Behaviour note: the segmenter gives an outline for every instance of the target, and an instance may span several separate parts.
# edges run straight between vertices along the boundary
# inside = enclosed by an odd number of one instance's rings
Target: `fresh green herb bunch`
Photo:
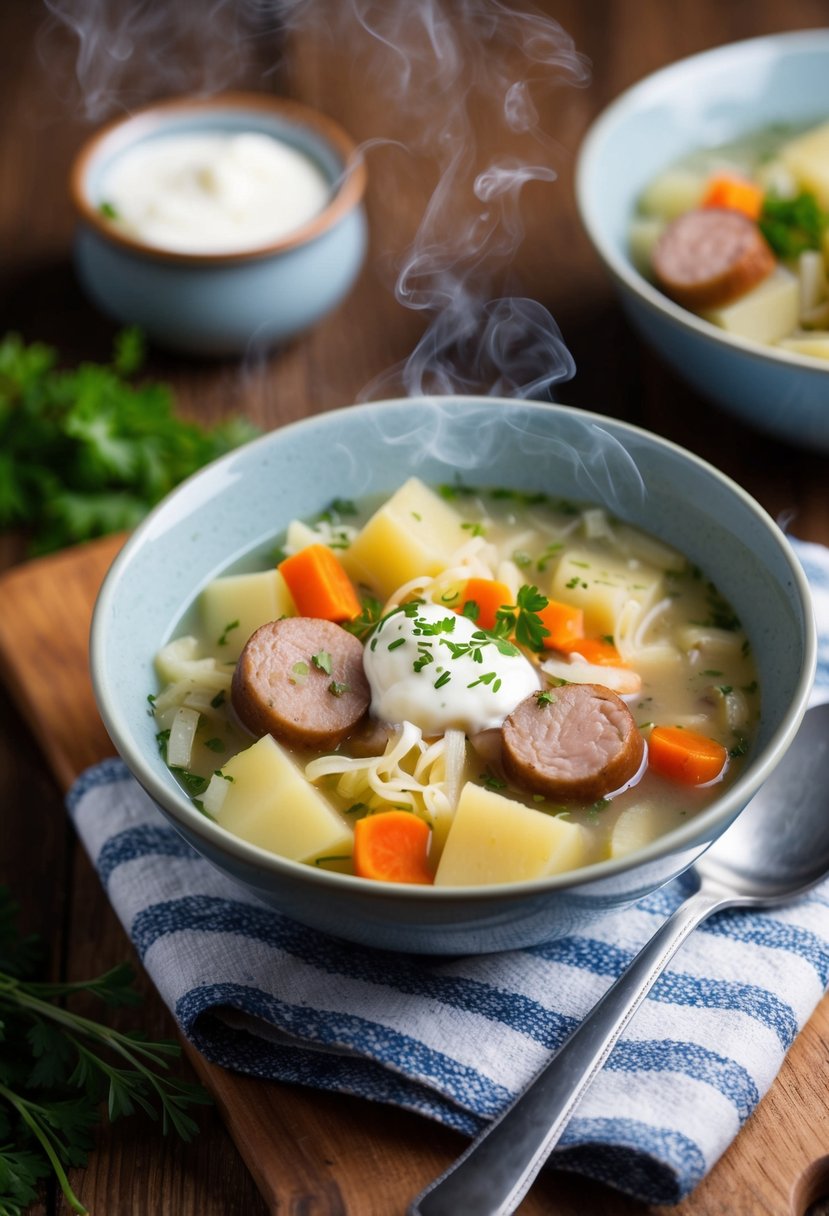
[[[198,468],[259,433],[253,425],[238,417],[209,430],[175,416],[171,388],[158,382],[132,383],[145,357],[143,339],[136,329],[127,329],[117,336],[112,364],[83,363],[75,369],[58,370],[56,350],[40,343],[27,344],[13,333],[0,340],[0,529],[19,527],[29,530],[32,553],[45,553],[73,543],[133,527],[169,490]]]
[[[39,952],[36,939],[19,935],[16,907],[5,887],[0,887],[0,1216],[20,1216],[37,1198],[38,1181],[53,1173],[71,1209],[79,1214],[87,1211],[68,1183],[67,1169],[85,1164],[104,1097],[110,1121],[141,1108],[155,1119],[160,1107],[164,1132],[171,1128],[187,1141],[198,1129],[185,1108],[211,1100],[201,1087],[168,1074],[169,1061],[181,1055],[178,1044],[168,1041],[149,1042],[139,1031],[120,1032],[67,1009],[66,998],[78,993],[92,994],[108,1006],[136,1005],[141,998],[132,986],[132,971],[126,964],[87,982],[54,984],[31,980]]]
[[[805,191],[792,198],[782,198],[771,194],[765,197],[759,222],[760,229],[774,251],[781,259],[793,258],[808,250],[820,250],[824,232],[829,222],[829,217],[820,207],[817,199],[813,193]]]

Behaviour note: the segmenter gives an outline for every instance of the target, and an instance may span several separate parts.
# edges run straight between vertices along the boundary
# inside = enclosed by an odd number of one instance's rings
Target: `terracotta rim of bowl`
[[[363,200],[368,174],[357,146],[351,138],[333,119],[300,102],[264,93],[232,91],[206,97],[190,96],[159,101],[108,122],[85,141],[77,154],[70,170],[69,187],[72,202],[80,218],[108,241],[136,253],[161,261],[190,265],[201,264],[219,266],[259,259],[281,253],[310,242],[332,227]],[[84,184],[89,166],[104,151],[117,152],[164,127],[168,116],[210,110],[245,112],[279,116],[299,127],[310,128],[337,152],[343,167],[343,174],[330,201],[318,215],[278,240],[249,248],[225,252],[183,252],[154,245],[123,232],[90,201]]]

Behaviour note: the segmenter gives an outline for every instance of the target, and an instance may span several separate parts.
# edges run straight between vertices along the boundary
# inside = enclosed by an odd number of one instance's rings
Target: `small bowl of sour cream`
[[[120,323],[137,325],[158,345],[192,354],[223,356],[239,354],[254,346],[274,346],[309,328],[343,301],[359,274],[368,245],[364,207],[365,167],[351,138],[333,120],[299,103],[265,94],[229,93],[207,98],[180,98],[161,102],[105,126],[84,143],[73,164],[69,187],[79,219],[75,242],[75,265],[82,286],[95,305]]]

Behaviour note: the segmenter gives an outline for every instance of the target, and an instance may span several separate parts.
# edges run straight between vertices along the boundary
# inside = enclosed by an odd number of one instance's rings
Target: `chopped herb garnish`
[[[167,756],[167,747],[170,734],[170,728],[156,733],[156,740],[160,754],[165,761]]]
[[[771,194],[765,196],[758,224],[767,241],[777,255],[784,259],[791,259],[808,250],[820,250],[824,231],[829,223],[829,215],[822,210],[814,193],[803,191],[793,198],[784,198]]]
[[[480,614],[480,607],[476,600],[468,600],[463,604],[462,615],[465,617],[473,621],[477,622]]]
[[[486,535],[485,527],[478,521],[464,521],[461,525],[462,528],[470,532],[472,537],[482,537]]]
[[[218,639],[217,645],[224,646],[228,644],[228,634],[240,627],[240,620],[237,619],[226,624],[222,633]]]
[[[519,568],[523,569],[532,564],[532,557],[525,551],[521,550],[517,550],[512,553],[512,560]]]
[[[421,522],[422,520],[422,515],[416,511],[412,511],[411,513],[413,517],[416,521]]]
[[[289,677],[289,682],[293,684],[298,684],[304,682],[308,675],[310,670],[308,664],[303,661],[298,661],[292,665],[293,676]]]
[[[488,770],[478,774],[478,778],[486,789],[492,792],[497,792],[506,788],[508,783],[496,777]]]
[[[748,739],[741,735],[736,735],[736,743],[730,748],[728,753],[730,758],[734,759],[742,756],[746,754],[749,748],[749,743]]]
[[[387,650],[392,651],[397,649],[405,644],[406,640],[404,637],[401,637],[388,644]]]
[[[347,682],[342,682],[332,681],[328,686],[328,691],[334,696],[339,697],[349,690],[349,686]]]
[[[722,676],[723,672],[721,670],[713,669],[708,669],[701,672],[701,675],[708,677],[715,678]]]
[[[342,622],[342,627],[362,641],[367,637],[378,624],[380,620],[382,608],[380,601],[372,597],[368,596],[362,600],[362,609],[359,615],[352,620]]]
[[[537,707],[542,708],[548,705],[556,702],[557,698],[550,690],[545,690],[536,694]]]
[[[333,863],[344,863],[350,861],[350,855],[328,855],[315,859],[314,864],[318,866]]]
[[[231,775],[227,774],[221,769],[214,770],[214,775],[224,780],[229,783],[235,783],[235,778]]]
[[[717,687],[718,691],[725,697],[733,691],[733,686],[729,685],[721,685]]]
[[[502,680],[498,677],[496,672],[492,671],[482,675],[478,678],[467,685],[468,688],[473,688],[481,684],[490,686],[493,693],[497,693],[500,689],[502,685]]]
[[[110,202],[105,200],[99,204],[99,213],[108,219],[113,220],[118,219],[118,212],[114,205]]]
[[[362,812],[366,812],[370,809],[368,805],[361,800],[350,805],[344,812],[346,815],[359,814]]]
[[[214,752],[218,752],[226,750],[226,746],[223,740],[217,737],[213,737],[207,740],[206,739],[204,746]]]
[[[756,693],[758,688],[758,684],[757,680],[752,680],[749,684],[742,686],[742,691],[750,695]]]
[[[206,788],[208,784],[208,779],[182,767],[176,766],[171,766],[171,771],[175,773],[187,792],[192,797],[201,794]]]
[[[560,542],[555,542],[548,545],[536,561],[536,567],[539,572],[544,572],[550,562],[561,550],[564,545]]]
[[[434,688],[438,689],[446,685],[451,680],[451,674],[445,669],[434,683]]]
[[[332,669],[332,655],[328,652],[323,650],[311,656],[312,665],[330,676]]]
[[[226,693],[224,689],[222,689],[211,699],[210,704],[212,708],[218,709],[226,702]]]
[[[573,576],[565,585],[567,589],[573,589],[578,588],[587,589],[589,585],[577,576]]]

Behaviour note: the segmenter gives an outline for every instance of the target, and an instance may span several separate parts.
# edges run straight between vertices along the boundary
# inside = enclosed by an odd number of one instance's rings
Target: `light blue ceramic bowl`
[[[366,178],[364,165],[349,137],[333,121],[304,105],[265,94],[230,93],[207,98],[165,101],[108,125],[86,142],[75,161],[69,186],[80,219],[75,242],[75,263],[80,282],[95,305],[119,322],[138,325],[156,344],[192,354],[222,356],[244,353],[251,347],[277,345],[313,325],[340,303],[352,286],[363,263],[367,246],[367,226],[362,202]],[[200,254],[166,252],[125,234],[101,212],[102,182],[113,161],[134,145],[169,135],[256,132],[278,138],[310,156],[333,186],[330,202],[319,216],[275,243],[240,253]]]
[[[197,473],[169,496],[132,535],[103,584],[91,632],[91,667],[99,708],[111,737],[130,769],[176,828],[207,859],[276,908],[318,929],[368,945],[404,951],[449,954],[489,952],[545,941],[642,896],[681,872],[722,832],[777,763],[797,730],[813,679],[816,644],[808,587],[798,562],[777,526],[749,496],[715,469],[667,441],[611,419],[565,407],[491,398],[432,398],[374,403],[326,413],[268,434]],[[571,876],[485,888],[437,889],[372,882],[319,870],[279,858],[233,836],[195,810],[159,757],[146,695],[156,688],[152,657],[161,645],[179,632],[198,591],[219,573],[267,565],[277,536],[292,518],[314,515],[333,498],[392,491],[414,472],[429,483],[452,481],[459,475],[469,484],[518,486],[600,504],[684,551],[712,577],[743,620],[757,660],[762,688],[762,725],[743,775],[703,813],[630,859],[602,862]]]
[[[813,122],[829,119],[829,30],[809,30],[754,39],[705,52],[662,69],[627,90],[602,113],[589,130],[579,153],[576,182],[577,202],[588,235],[614,281],[625,311],[642,336],[697,390],[749,424],[803,446],[829,450],[829,362],[780,351],[732,337],[670,301],[635,270],[627,251],[627,229],[639,192],[660,171],[692,150],[718,145],[771,124]]]

